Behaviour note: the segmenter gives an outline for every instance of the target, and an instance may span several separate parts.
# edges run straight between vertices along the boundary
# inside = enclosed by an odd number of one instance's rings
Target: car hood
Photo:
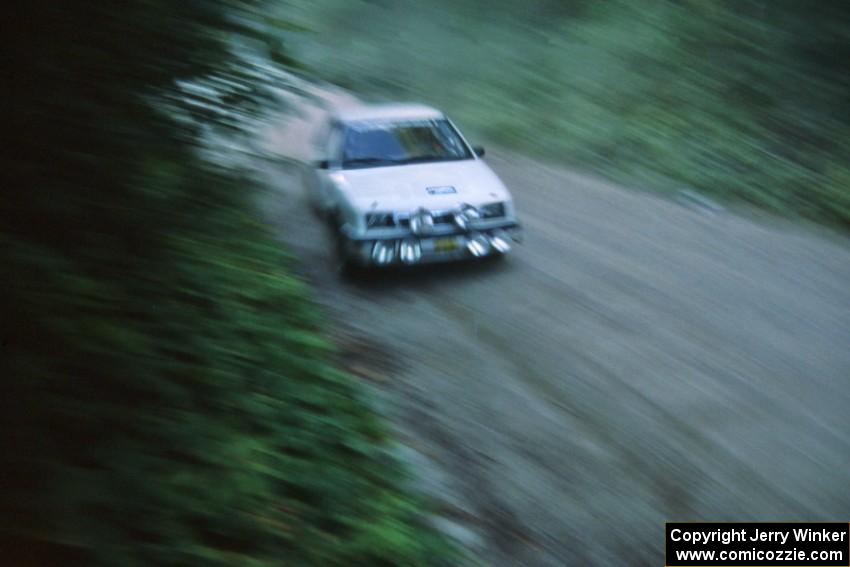
[[[500,180],[482,160],[458,161],[337,171],[334,176],[338,187],[355,206],[362,210],[393,211],[408,211],[423,207],[429,210],[442,210],[454,208],[464,203],[476,205],[511,199],[509,193]]]

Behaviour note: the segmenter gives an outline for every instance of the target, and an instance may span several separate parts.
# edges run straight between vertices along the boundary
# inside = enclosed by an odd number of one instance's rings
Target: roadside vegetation
[[[287,4],[287,11],[313,33],[292,35],[300,61],[319,75],[369,97],[425,100],[444,108],[465,128],[496,144],[588,169],[631,185],[667,192],[688,188],[725,200],[850,230],[850,3],[838,1],[768,0],[525,0],[433,0],[296,0]]]
[[[248,175],[200,157],[198,138],[206,127],[233,128],[222,116],[256,116],[255,80],[235,72],[227,46],[235,33],[263,43],[258,3],[220,0],[197,3],[131,0],[120,4],[46,2],[21,5],[11,14],[16,33],[6,35],[4,51],[13,103],[2,106],[3,120],[14,144],[2,157],[3,185],[0,225],[4,291],[0,298],[2,471],[0,551],[7,565],[431,565],[451,555],[447,545],[422,523],[423,503],[410,497],[407,475],[392,453],[388,432],[353,379],[331,364],[332,347],[307,286],[290,271],[291,260],[250,209],[254,188]],[[197,97],[187,106],[174,81],[211,77],[225,90],[226,109]],[[196,114],[197,122],[175,120],[177,110]]]

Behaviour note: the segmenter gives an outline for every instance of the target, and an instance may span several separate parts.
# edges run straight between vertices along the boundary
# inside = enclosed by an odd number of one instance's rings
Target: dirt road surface
[[[336,273],[330,231],[314,219],[304,199],[297,164],[275,163],[261,168],[269,189],[262,208],[294,253],[340,332],[347,366],[383,391],[423,487],[443,503],[441,525],[489,566],[662,565],[664,521],[847,520],[850,516],[850,248],[846,239],[780,223],[760,224],[726,213],[707,212],[505,152],[489,151],[486,160],[512,190],[527,237],[507,261],[432,267],[345,284]],[[306,103],[302,115],[276,125],[263,135],[271,151],[302,161],[310,157],[305,142],[323,107]],[[343,94],[324,95],[333,104],[351,104]]]

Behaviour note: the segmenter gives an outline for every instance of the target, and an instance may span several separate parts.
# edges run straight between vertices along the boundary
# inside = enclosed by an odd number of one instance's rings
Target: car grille
[[[453,213],[439,213],[433,215],[433,219],[434,225],[449,225],[453,224]],[[398,222],[400,226],[405,228],[409,227],[410,222],[409,218],[399,218]]]

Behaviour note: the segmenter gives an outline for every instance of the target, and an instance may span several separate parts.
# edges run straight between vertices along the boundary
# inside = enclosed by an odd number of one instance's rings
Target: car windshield
[[[348,169],[432,162],[472,159],[471,152],[448,120],[444,119],[386,122],[355,122],[346,124],[344,134],[342,167]]]

